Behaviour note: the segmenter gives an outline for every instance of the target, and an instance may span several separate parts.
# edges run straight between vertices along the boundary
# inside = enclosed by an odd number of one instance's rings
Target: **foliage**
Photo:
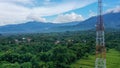
[[[95,31],[80,31],[75,32],[71,32],[55,33],[46,33],[28,34],[22,34],[16,35],[18,34],[12,35],[0,35],[0,68],[36,68],[70,68],[70,65],[76,61],[83,58],[88,58],[89,56],[89,54],[94,55],[95,53]],[[106,37],[105,35],[107,51],[112,48],[116,49],[116,50],[120,51],[120,32],[118,31],[110,31],[106,32]]]

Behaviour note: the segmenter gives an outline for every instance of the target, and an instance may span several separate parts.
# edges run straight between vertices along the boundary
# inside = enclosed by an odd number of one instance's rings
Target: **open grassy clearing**
[[[120,52],[117,51],[113,49],[110,49],[107,53],[107,58],[106,56],[107,60],[106,58],[107,64],[107,68],[120,68]],[[94,68],[95,60],[95,56],[91,55],[87,58],[84,58],[79,60],[70,66],[72,67],[70,68]]]

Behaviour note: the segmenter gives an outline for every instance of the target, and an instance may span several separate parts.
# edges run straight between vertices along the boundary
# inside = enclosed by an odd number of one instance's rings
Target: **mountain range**
[[[36,33],[51,32],[57,32],[70,31],[85,30],[95,29],[95,26],[97,22],[97,16],[93,16],[95,17],[92,17],[88,19],[81,22],[71,22],[58,24],[52,23],[48,23],[33,21],[28,22],[20,24],[12,25],[0,26],[0,33]],[[103,16],[105,28],[107,28],[120,29],[120,12],[116,13],[112,13],[104,14]]]

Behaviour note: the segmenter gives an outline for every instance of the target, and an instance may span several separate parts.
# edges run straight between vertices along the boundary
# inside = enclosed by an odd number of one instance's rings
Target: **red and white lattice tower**
[[[95,68],[106,68],[106,50],[105,45],[104,32],[104,26],[102,14],[102,0],[98,0],[98,15],[96,29],[96,55]]]

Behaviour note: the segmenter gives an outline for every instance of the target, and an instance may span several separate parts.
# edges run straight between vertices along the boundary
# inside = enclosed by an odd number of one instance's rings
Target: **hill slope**
[[[120,28],[119,25],[120,27],[120,12],[118,13],[111,13],[103,15],[104,23],[104,24],[106,28]],[[97,21],[97,17],[92,17],[78,24],[77,26],[83,28],[84,30],[84,28],[88,29],[95,28],[95,25]]]
[[[34,21],[21,24],[13,25],[1,26],[0,29],[0,33],[31,33],[36,32],[34,33],[38,32],[36,33],[43,32],[55,32],[70,31],[85,30],[95,29],[95,25],[97,21],[97,17],[92,17],[84,21],[80,22],[76,22],[64,23],[60,24],[48,23],[38,22]],[[120,12],[118,13],[112,13],[106,14],[103,16],[104,18],[105,27],[107,28],[118,29],[120,28]]]

